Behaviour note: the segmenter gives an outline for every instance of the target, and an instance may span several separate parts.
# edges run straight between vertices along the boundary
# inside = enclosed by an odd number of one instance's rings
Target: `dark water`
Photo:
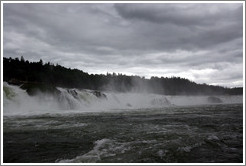
[[[238,105],[219,105],[188,107],[179,107],[158,109],[134,110],[130,111],[125,110],[114,113],[96,113],[48,115],[32,116],[4,117],[3,128],[3,155],[4,163],[26,163],[82,162],[115,163],[171,163],[175,162],[182,163],[208,163],[212,162],[225,163],[239,163],[243,162],[243,104]]]

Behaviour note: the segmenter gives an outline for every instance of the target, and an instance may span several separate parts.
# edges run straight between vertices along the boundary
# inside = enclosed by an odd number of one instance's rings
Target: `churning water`
[[[243,162],[243,124],[242,105],[238,104],[234,105],[224,105],[181,107],[158,109],[154,109],[123,111],[116,113],[94,113],[62,115],[56,114],[51,115],[21,116],[4,116],[3,129],[4,144],[3,151],[4,162],[29,162],[33,163],[38,162],[97,162],[101,163],[108,162],[113,163],[166,162],[218,162],[222,163],[227,162]]]
[[[211,104],[187,106],[179,106],[171,104],[166,99],[162,101],[169,106],[156,108],[133,108],[135,103],[130,103],[131,108],[103,110],[90,112],[88,107],[88,111],[68,113],[70,110],[47,113],[49,110],[43,113],[35,114],[31,114],[29,110],[23,114],[12,114],[19,111],[17,107],[10,107],[12,101],[18,104],[19,99],[14,97],[10,101],[11,95],[7,98],[5,93],[3,125],[3,163],[69,163],[73,162],[84,163],[92,162],[93,163],[174,163],[238,163],[243,162],[243,103]],[[150,102],[153,104],[159,103],[159,99]],[[11,109],[17,108],[9,115],[7,113]],[[23,92],[15,91],[14,96]],[[29,108],[27,106],[19,108]],[[168,99],[172,101],[170,96]]]

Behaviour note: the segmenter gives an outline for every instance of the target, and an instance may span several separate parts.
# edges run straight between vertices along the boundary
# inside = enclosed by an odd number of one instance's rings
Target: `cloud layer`
[[[46,62],[58,63],[67,67],[77,68],[90,73],[101,73],[112,72],[149,77],[154,76],[161,76],[165,77],[176,76],[184,77],[196,82],[230,87],[239,86],[243,86],[243,5],[239,3],[213,3],[149,4],[123,4],[119,3],[113,4],[49,4],[12,4],[4,3],[3,8],[3,45],[4,57],[18,57],[22,56],[26,59],[33,61],[37,61],[41,59]]]

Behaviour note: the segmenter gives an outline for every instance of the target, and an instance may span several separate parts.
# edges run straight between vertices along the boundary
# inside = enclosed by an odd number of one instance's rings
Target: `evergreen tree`
[[[49,62],[44,65],[42,59],[38,62],[30,62],[24,60],[22,55],[20,59],[16,58],[14,60],[11,58],[3,58],[3,80],[12,83],[14,79],[16,84],[18,81],[21,85],[24,82],[46,84],[44,85],[57,86],[71,88],[81,88],[99,90],[115,90],[119,92],[127,92],[133,90],[139,92],[143,91],[151,93],[163,94],[170,95],[211,95],[215,94],[220,95],[224,94],[233,95],[243,94],[243,88],[226,88],[218,86],[214,86],[205,84],[197,84],[187,79],[176,77],[166,78],[168,77],[152,77],[149,79],[145,79],[144,77],[134,76],[129,76],[121,74],[117,74],[113,72],[113,74],[107,73],[106,75],[100,74],[89,74],[80,70],[76,69],[69,69],[59,65],[59,64],[54,65]]]

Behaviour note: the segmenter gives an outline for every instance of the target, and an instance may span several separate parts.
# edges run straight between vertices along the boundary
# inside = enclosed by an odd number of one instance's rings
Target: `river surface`
[[[86,163],[188,163],[243,163],[243,104],[221,104],[219,105],[182,106],[153,109],[116,110],[109,112],[79,113],[81,114],[46,114],[27,116],[3,116],[3,163],[67,163],[71,162]]]

